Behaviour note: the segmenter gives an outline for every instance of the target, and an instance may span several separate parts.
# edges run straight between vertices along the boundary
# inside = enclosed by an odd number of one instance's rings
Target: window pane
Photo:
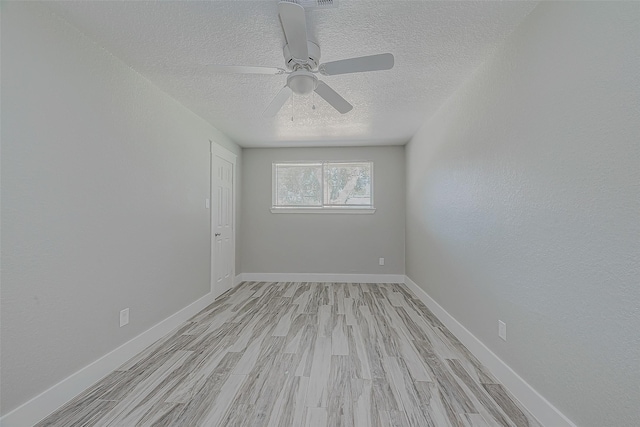
[[[322,168],[321,164],[310,164],[306,165],[294,164],[278,164],[276,167],[276,189],[277,193],[276,202],[276,206],[322,206]]]
[[[335,206],[354,205],[360,205],[371,206],[371,163],[329,163],[325,164],[325,181],[327,197],[327,204]]]

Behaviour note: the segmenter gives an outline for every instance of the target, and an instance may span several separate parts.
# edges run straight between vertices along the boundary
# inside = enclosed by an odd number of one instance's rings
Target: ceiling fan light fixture
[[[279,0],[278,5],[278,12],[286,43],[283,49],[286,69],[271,67],[239,66],[215,66],[217,72],[225,72],[251,74],[270,74],[275,75],[288,74],[286,83],[263,112],[264,117],[274,117],[294,93],[301,96],[307,96],[315,92],[337,111],[342,114],[346,114],[354,107],[327,84],[316,77],[315,72],[326,76],[384,70],[388,70],[394,67],[394,56],[388,53],[351,58],[320,64],[320,46],[308,40],[308,34],[305,7],[301,2],[315,1],[317,6],[337,6],[337,0]]]
[[[299,70],[289,75],[287,81],[287,85],[295,94],[300,95],[307,95],[313,92],[316,88],[318,84],[317,77],[313,73],[303,70]]]

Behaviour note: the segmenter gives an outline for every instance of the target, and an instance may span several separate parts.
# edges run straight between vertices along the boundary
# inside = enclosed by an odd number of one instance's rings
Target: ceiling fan
[[[290,0],[283,0],[278,2],[278,7],[280,19],[287,43],[284,47],[285,68],[249,66],[233,66],[215,65],[211,67],[214,72],[252,74],[288,75],[285,85],[279,92],[263,112],[264,116],[271,117],[275,116],[293,93],[300,95],[308,95],[315,92],[343,115],[348,112],[354,107],[324,82],[318,79],[317,73],[328,76],[351,73],[384,70],[392,69],[394,62],[393,54],[388,53],[352,58],[320,64],[320,46],[308,40],[305,12],[304,7]]]

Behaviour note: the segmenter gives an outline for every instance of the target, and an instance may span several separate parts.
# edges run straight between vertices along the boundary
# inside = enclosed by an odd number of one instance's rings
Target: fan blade
[[[286,73],[285,69],[274,67],[243,66],[235,66],[213,65],[209,65],[207,69],[217,73],[228,73],[251,74],[255,74],[278,75]]]
[[[268,117],[274,117],[279,111],[292,94],[292,90],[288,86],[284,86],[275,97],[263,112],[263,116]]]
[[[321,81],[318,81],[318,84],[315,90],[315,92],[319,95],[339,112],[342,114],[344,114],[352,110],[353,106],[342,97],[325,83]]]
[[[307,62],[309,58],[307,39],[307,33],[305,11],[301,5],[285,1],[279,1],[278,6],[281,21],[289,49],[293,58],[302,62]]]
[[[393,55],[389,53],[380,54],[335,61],[322,64],[319,68],[322,75],[335,75],[359,72],[363,72],[383,70],[387,70],[393,68],[394,64],[394,59]]]

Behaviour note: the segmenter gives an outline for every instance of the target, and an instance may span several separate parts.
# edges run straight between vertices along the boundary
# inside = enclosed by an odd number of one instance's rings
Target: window
[[[344,162],[304,162],[274,163],[272,167],[273,201],[272,212],[318,212],[373,213],[373,162]]]

